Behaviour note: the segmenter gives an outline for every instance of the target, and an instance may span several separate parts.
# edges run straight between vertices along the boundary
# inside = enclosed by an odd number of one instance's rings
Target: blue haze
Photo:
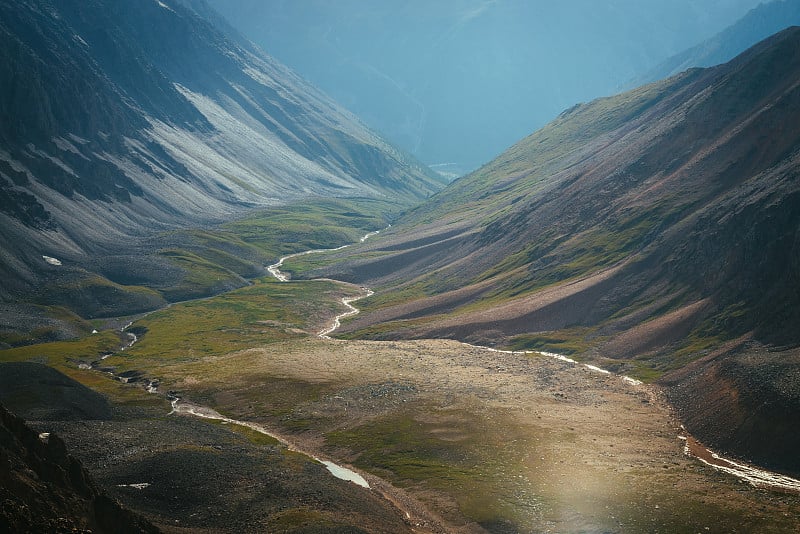
[[[208,0],[211,5],[248,37],[359,115],[366,123],[428,164],[458,174],[484,163],[573,104],[614,93],[632,79],[643,75],[662,61],[718,33],[760,2],[754,0],[437,0]]]

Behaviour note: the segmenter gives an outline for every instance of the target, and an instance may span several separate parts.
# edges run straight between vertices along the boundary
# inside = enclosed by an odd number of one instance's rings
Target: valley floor
[[[679,532],[792,531],[800,522],[797,498],[755,489],[683,455],[678,424],[654,387],[627,383],[620,378],[544,357],[494,353],[448,341],[386,342],[307,341],[242,352],[196,364],[193,372],[173,384],[179,390],[212,390],[214,405],[224,413],[284,430],[309,449],[323,452],[402,487],[437,518],[443,532],[513,531],[532,532]],[[308,392],[303,396],[275,391],[275,380],[281,380]],[[288,401],[292,410],[279,416],[264,416]]]
[[[113,337],[93,337],[75,343],[43,345],[0,352],[0,362],[41,360],[111,399],[113,415],[85,416],[91,401],[74,401],[75,410],[68,415],[28,416],[40,432],[58,432],[105,488],[129,507],[144,514],[167,532],[454,532],[796,532],[800,525],[800,496],[755,488],[683,454],[680,427],[658,389],[544,355],[503,353],[443,340],[385,342],[321,339],[317,335],[341,306],[341,298],[358,294],[361,290],[329,281],[279,282],[265,278],[246,288],[206,300],[178,304],[133,323],[141,335],[138,343],[103,360],[102,365],[160,381],[158,394],[147,393],[138,383],[121,384],[99,370],[82,369]],[[248,428],[171,413],[168,392],[236,420],[257,423],[303,451],[356,470],[370,482],[371,490],[333,477],[320,463]],[[5,404],[31,407],[49,386],[31,374],[29,387],[0,397]]]
[[[236,419],[258,422],[311,452],[354,467],[365,475],[373,491],[334,478],[318,464],[293,455],[277,443],[243,439],[223,426],[180,414],[167,415],[169,405],[119,408],[114,421],[40,422],[38,427],[63,434],[98,478],[119,500],[144,513],[168,532],[209,532],[268,528],[272,531],[303,532],[302,524],[352,524],[373,532],[793,532],[800,523],[800,498],[754,488],[683,455],[679,426],[656,389],[547,357],[496,353],[449,341],[369,342],[307,339],[161,366],[162,390],[173,390]],[[128,484],[149,484],[140,490]]]

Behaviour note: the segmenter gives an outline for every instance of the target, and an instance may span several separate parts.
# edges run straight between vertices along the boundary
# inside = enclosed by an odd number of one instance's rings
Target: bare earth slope
[[[365,313],[346,325],[345,331],[375,339],[441,337],[520,348],[541,348],[584,355],[615,369],[651,379],[681,367],[712,350],[745,351],[755,377],[766,368],[765,354],[775,352],[793,369],[791,354],[780,350],[800,343],[800,53],[800,28],[791,28],[764,41],[727,64],[711,69],[695,70],[623,94],[574,107],[476,172],[459,180],[408,215],[381,238],[362,247],[363,254],[320,269],[303,271],[303,276],[327,275],[371,286],[378,293],[363,303]],[[674,392],[689,422],[713,416],[726,431],[713,433],[714,444],[799,472],[800,462],[779,445],[770,451],[758,450],[743,436],[753,428],[737,425],[732,404],[680,403],[679,398],[696,398],[688,391]],[[794,378],[790,389],[772,387],[772,378],[732,382],[733,393],[783,405],[781,424],[768,425],[762,441],[794,447],[798,438],[787,426],[800,410]],[[699,379],[685,385],[693,391],[719,387],[719,381]],[[745,414],[760,417],[744,407]]]

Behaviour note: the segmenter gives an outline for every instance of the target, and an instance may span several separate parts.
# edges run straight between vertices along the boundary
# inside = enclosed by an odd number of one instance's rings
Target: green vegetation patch
[[[593,329],[581,328],[575,328],[550,332],[529,334],[523,334],[515,336],[510,340],[509,349],[520,351],[529,350],[551,352],[566,355],[573,355],[583,353],[591,347],[592,342],[586,339]]]
[[[178,285],[163,289],[162,292],[166,299],[173,302],[207,296],[224,290],[242,286],[247,282],[234,272],[195,254],[184,250],[173,249],[161,251],[160,255],[166,258],[184,271],[185,275]]]
[[[17,347],[0,351],[0,362],[33,361],[49,365],[56,368],[63,368],[70,359],[94,361],[104,354],[116,351],[120,346],[121,342],[118,333],[111,331],[105,331],[98,334],[90,335],[77,340],[62,341]]]
[[[430,432],[430,426],[417,420],[411,415],[402,415],[367,424],[358,428],[332,432],[326,435],[326,442],[332,446],[349,448],[359,454],[354,465],[366,469],[376,469],[391,473],[393,478],[406,481],[426,482],[443,488],[468,474],[464,453],[451,444],[436,438]]]
[[[450,495],[458,505],[463,515],[479,523],[490,524],[496,521],[515,522],[520,511],[517,500],[530,498],[507,481],[504,471],[508,468],[508,443],[515,440],[508,435],[512,428],[496,421],[489,423],[466,406],[458,409],[418,406],[414,412],[398,413],[357,427],[326,433],[326,446],[336,449],[345,448],[355,455],[353,465],[387,479],[400,486],[426,487]]]
[[[34,300],[39,304],[64,307],[85,318],[121,316],[151,310],[162,306],[166,303],[159,293],[152,289],[140,286],[126,286],[115,283],[99,275],[80,270],[74,270],[62,278],[48,284],[40,289]]]
[[[341,285],[328,281],[312,281],[300,283],[281,283],[270,278],[258,279],[253,285],[207,299],[181,303],[151,314],[135,323],[134,327],[147,328],[147,334],[125,354],[132,361],[123,365],[141,365],[141,360],[150,360],[155,364],[168,361],[194,361],[203,357],[223,354],[285,340],[308,337],[322,321],[340,311],[342,305],[336,300],[343,291]]]
[[[390,253],[381,251],[359,252],[354,248],[348,248],[346,254],[340,251],[332,250],[328,251],[323,249],[317,253],[299,255],[289,259],[283,265],[281,269],[282,271],[291,273],[295,276],[306,276],[309,278],[315,278],[313,271],[341,263],[343,259],[348,264],[355,263],[365,260],[376,259],[390,255]]]
[[[438,316],[431,316],[420,319],[391,321],[370,325],[364,328],[351,332],[335,334],[336,338],[345,339],[381,340],[402,339],[408,337],[408,334],[416,328],[422,327],[434,321]]]
[[[163,398],[146,393],[139,384],[124,384],[114,380],[106,372],[78,368],[79,363],[88,363],[99,360],[101,356],[118,351],[122,343],[118,332],[109,330],[75,340],[63,341],[18,347],[0,351],[0,362],[35,362],[50,366],[83,385],[105,395],[118,404],[151,406],[156,405],[160,406],[166,404]]]
[[[301,203],[271,208],[251,215],[240,220],[225,224],[222,229],[233,234],[246,243],[253,246],[271,256],[276,257],[311,249],[334,247],[355,242],[366,233],[384,228],[398,212],[398,207],[391,202],[369,199],[317,199]]]
[[[654,382],[663,376],[664,372],[663,370],[655,369],[643,361],[635,360],[628,362],[632,367],[627,373],[627,375],[646,383],[650,383]]]

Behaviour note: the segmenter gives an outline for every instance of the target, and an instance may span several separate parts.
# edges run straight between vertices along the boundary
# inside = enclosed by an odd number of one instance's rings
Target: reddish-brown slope
[[[368,259],[354,260],[327,270],[326,274],[385,289],[390,296],[350,325],[350,331],[387,320],[417,318],[448,312],[449,317],[415,322],[408,335],[462,335],[450,325],[491,325],[506,336],[573,326],[593,326],[627,317],[616,330],[626,330],[645,320],[708,298],[700,318],[724,321],[716,333],[739,333],[756,328],[764,340],[799,341],[797,267],[800,263],[800,186],[797,179],[800,142],[800,29],[793,28],[760,45],[726,65],[713,69],[689,72],[674,79],[570,110],[549,126],[519,143],[491,164],[456,183],[396,225],[385,239],[372,242]],[[574,301],[556,322],[532,320],[528,315],[541,309],[545,291],[563,291]],[[586,290],[583,300],[570,293],[568,284],[614,267],[613,279]],[[662,305],[635,321],[635,312],[657,301]],[[416,299],[391,299],[391,292],[401,289]]]

